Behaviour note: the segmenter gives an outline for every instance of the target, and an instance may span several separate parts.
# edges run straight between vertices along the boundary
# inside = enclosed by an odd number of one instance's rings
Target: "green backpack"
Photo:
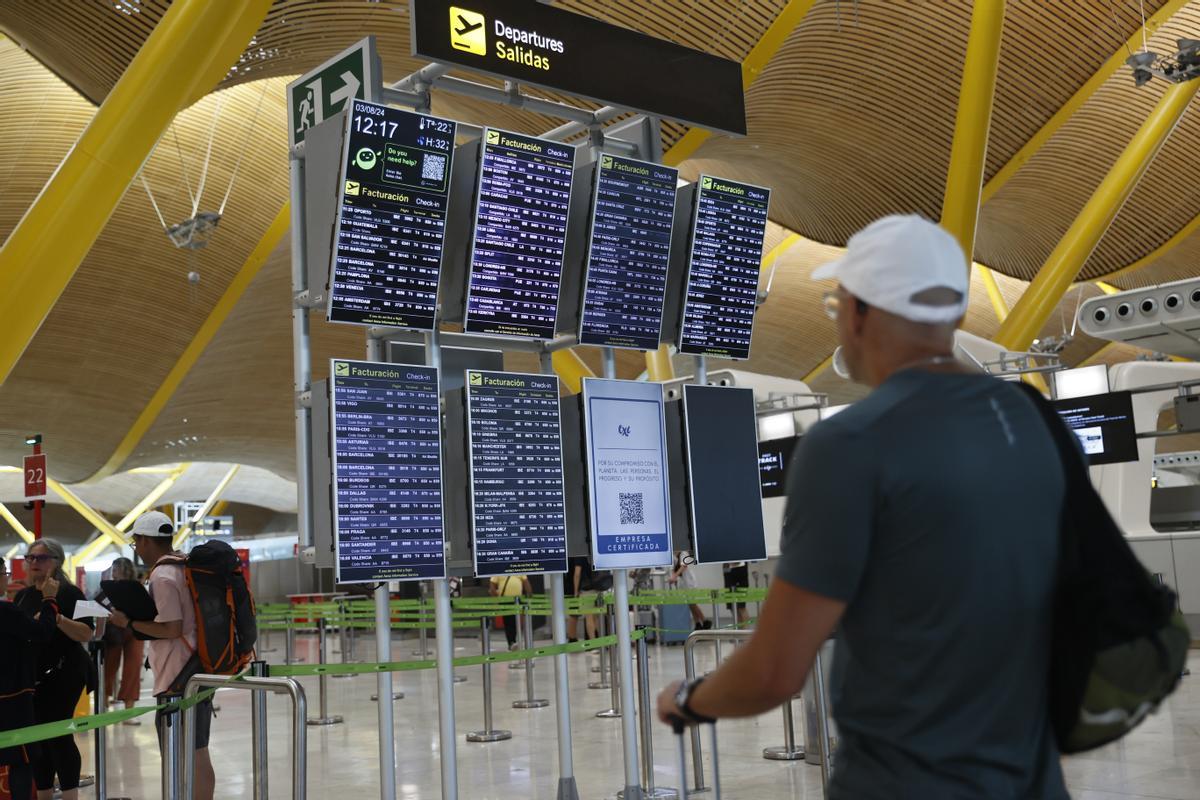
[[[1091,483],[1081,448],[1048,402],[1034,388],[1021,384],[1038,406],[1057,445],[1065,476],[1058,583],[1054,614],[1049,701],[1051,721],[1061,753],[1087,751],[1118,739],[1134,728],[1176,688],[1184,668],[1191,637],[1172,590],[1154,579],[1139,561]]]

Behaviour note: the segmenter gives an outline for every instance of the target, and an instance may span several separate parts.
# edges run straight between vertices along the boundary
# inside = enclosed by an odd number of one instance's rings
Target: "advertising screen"
[[[585,378],[583,384],[584,421],[591,544],[594,567],[598,569],[635,568],[668,565],[672,563],[665,429],[662,387],[656,383]]]
[[[334,238],[328,314],[329,321],[428,330],[433,330],[456,127],[451,121],[356,100],[347,115],[339,186],[341,191]]]
[[[1137,440],[1132,408],[1132,396],[1129,391],[1104,394],[1054,401],[1055,409],[1078,438],[1091,466],[1134,461],[1138,460]]]
[[[698,184],[679,345],[679,352],[735,359],[749,358],[770,193],[767,189],[702,174]]]
[[[766,552],[759,474],[759,458],[755,405],[752,388],[683,385],[683,404],[694,554],[698,563],[718,563],[766,559]]]
[[[464,328],[465,332],[550,339],[554,334],[563,265],[575,147],[489,128],[483,133],[474,236],[470,259]]]
[[[786,492],[786,471],[799,439],[798,435],[758,442],[759,457],[760,487],[763,498],[784,497]]]
[[[336,580],[341,583],[441,578],[446,575],[442,510],[440,418],[437,370],[432,367],[340,360],[334,359],[330,371]]]
[[[678,173],[676,169],[612,155],[602,155],[596,177],[579,335],[580,344],[655,350],[660,341]]]
[[[475,571],[478,577],[566,571],[567,553],[563,467],[559,406],[558,376],[470,370],[466,372],[467,409]]]

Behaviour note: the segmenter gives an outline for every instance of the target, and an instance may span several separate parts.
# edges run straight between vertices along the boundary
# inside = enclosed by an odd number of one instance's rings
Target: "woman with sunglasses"
[[[43,606],[43,592],[58,587],[54,593],[60,613],[57,619],[57,630],[51,639],[38,647],[35,690],[33,701],[35,722],[39,724],[71,719],[87,683],[91,669],[90,661],[81,643],[90,640],[92,633],[92,619],[72,620],[76,602],[85,599],[83,593],[71,583],[62,568],[66,556],[62,547],[56,540],[41,538],[29,545],[25,557],[29,586],[17,595],[13,602],[31,619]],[[64,800],[77,800],[81,763],[81,757],[73,736],[68,734],[41,742],[40,752],[32,759],[38,800],[52,800],[56,774]]]

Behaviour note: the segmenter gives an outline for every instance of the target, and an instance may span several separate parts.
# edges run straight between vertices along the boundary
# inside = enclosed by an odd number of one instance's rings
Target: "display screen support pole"
[[[434,581],[435,599],[436,658],[437,668],[440,727],[440,757],[443,800],[458,800],[455,718],[453,653],[454,648],[449,580],[444,578]],[[436,328],[426,336],[426,365],[441,369],[441,359],[439,333]]]
[[[290,172],[291,262],[292,269],[295,432],[297,465],[297,504],[299,544],[302,550],[313,546],[312,514],[311,413],[309,404],[301,401],[302,396],[311,390],[311,359],[305,235],[304,170],[303,145],[291,151],[289,159]]]
[[[381,800],[396,800],[395,770],[394,715],[392,702],[393,690],[392,672],[379,672],[377,676],[380,790]],[[376,588],[374,594],[377,661],[386,662],[391,661],[391,635],[390,594],[388,582],[382,581]],[[366,357],[368,361],[383,361],[383,340],[368,336],[366,342]]]
[[[565,652],[554,656],[555,685],[556,691],[555,700],[559,756],[559,778],[556,800],[579,800],[578,788],[573,770],[573,760],[568,671],[568,660]],[[566,644],[566,615],[564,589],[564,573],[554,573],[549,576],[552,607],[551,621],[554,644]],[[543,351],[540,355],[540,371],[544,374],[554,374],[551,354]]]
[[[640,780],[637,732],[637,708],[634,698],[634,682],[628,588],[628,569],[612,569],[614,592],[613,609],[617,638],[621,707],[624,712],[621,717],[625,780],[622,797],[626,800],[642,800]],[[613,348],[606,347],[601,349],[604,378],[616,379],[615,356]]]
[[[694,383],[700,385],[707,385],[707,358],[703,355],[698,355],[694,357]]]

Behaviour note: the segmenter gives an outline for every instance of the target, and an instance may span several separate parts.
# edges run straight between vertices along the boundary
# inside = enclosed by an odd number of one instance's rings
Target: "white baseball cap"
[[[172,521],[166,514],[156,511],[150,511],[139,516],[132,526],[131,535],[139,535],[153,537],[170,537],[174,535],[174,525]]]
[[[813,280],[835,279],[851,294],[870,305],[917,323],[940,324],[955,322],[965,314],[968,305],[969,269],[961,247],[954,237],[938,225],[918,215],[890,215],[877,220],[853,235],[848,241],[844,257],[821,266],[812,273]],[[958,302],[935,304],[918,300],[918,295],[931,289],[948,289],[959,294]]]

